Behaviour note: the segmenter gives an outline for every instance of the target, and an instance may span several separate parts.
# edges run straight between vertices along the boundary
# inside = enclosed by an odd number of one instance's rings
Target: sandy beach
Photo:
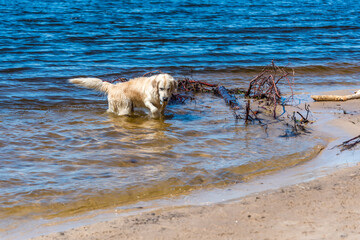
[[[121,216],[113,220],[93,224],[34,238],[34,240],[63,239],[205,239],[266,239],[270,240],[281,239],[360,239],[360,164],[349,167],[342,167],[328,175],[306,182],[250,195],[231,202],[211,204],[207,206],[197,206],[169,207],[130,216]],[[351,100],[344,102],[310,102],[311,108],[315,117],[324,114],[331,117],[325,127],[331,135],[333,128],[339,128],[344,132],[343,136],[330,136],[340,142],[347,140],[360,134],[360,100]],[[351,152],[355,158],[360,157],[358,145]],[[340,159],[344,155],[339,149],[335,152]],[[325,123],[320,123],[323,129]],[[349,93],[344,91],[337,94]]]

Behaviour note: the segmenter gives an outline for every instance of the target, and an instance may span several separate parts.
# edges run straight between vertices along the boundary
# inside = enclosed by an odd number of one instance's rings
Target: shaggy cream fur
[[[108,111],[121,115],[131,115],[136,107],[143,108],[148,108],[150,111],[150,116],[154,118],[160,117],[164,112],[165,108],[173,93],[176,91],[177,83],[171,75],[167,74],[159,74],[149,77],[141,77],[132,79],[126,82],[114,84],[109,83],[97,78],[74,78],[69,80],[69,82],[85,88],[94,89],[105,93],[108,97]]]

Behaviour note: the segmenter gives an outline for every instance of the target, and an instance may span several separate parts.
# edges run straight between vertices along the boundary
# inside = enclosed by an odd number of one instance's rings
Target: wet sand
[[[116,219],[76,228],[69,230],[35,238],[36,240],[45,239],[208,239],[322,239],[360,239],[360,164],[350,167],[342,168],[326,176],[311,181],[277,189],[253,194],[231,202],[213,204],[206,206],[196,206],[168,207],[153,211],[130,216],[120,216]],[[332,135],[339,143],[360,134],[360,100],[351,100],[346,102],[327,102],[311,103],[311,108],[315,117],[321,115],[331,116],[325,127],[323,122],[317,123],[322,130],[331,133],[333,128],[340,128],[343,132],[342,136]],[[351,151],[356,159],[358,155],[360,160],[360,145]],[[339,158],[343,157],[344,153],[337,149],[336,153]]]

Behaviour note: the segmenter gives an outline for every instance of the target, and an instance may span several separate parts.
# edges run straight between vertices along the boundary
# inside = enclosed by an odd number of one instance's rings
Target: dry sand
[[[98,223],[40,237],[35,239],[126,239],[204,239],[208,240],[215,239],[292,239],[360,239],[360,165],[342,169],[329,175],[312,181],[261,193],[254,194],[232,202],[200,206],[170,207],[131,216],[122,216],[114,220]],[[347,133],[349,138],[360,134],[360,100],[353,100],[345,102],[310,103],[314,114],[329,114],[335,118],[328,124],[339,126]],[[355,150],[349,150],[360,157],[359,145]]]

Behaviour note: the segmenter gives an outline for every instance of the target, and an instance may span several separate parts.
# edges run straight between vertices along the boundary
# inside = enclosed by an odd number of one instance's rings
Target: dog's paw
[[[152,110],[151,108],[150,114],[149,114],[151,118],[159,118],[160,116],[160,112],[157,108],[153,108]]]
[[[159,119],[160,117],[160,115],[150,115],[150,118],[153,119]]]

